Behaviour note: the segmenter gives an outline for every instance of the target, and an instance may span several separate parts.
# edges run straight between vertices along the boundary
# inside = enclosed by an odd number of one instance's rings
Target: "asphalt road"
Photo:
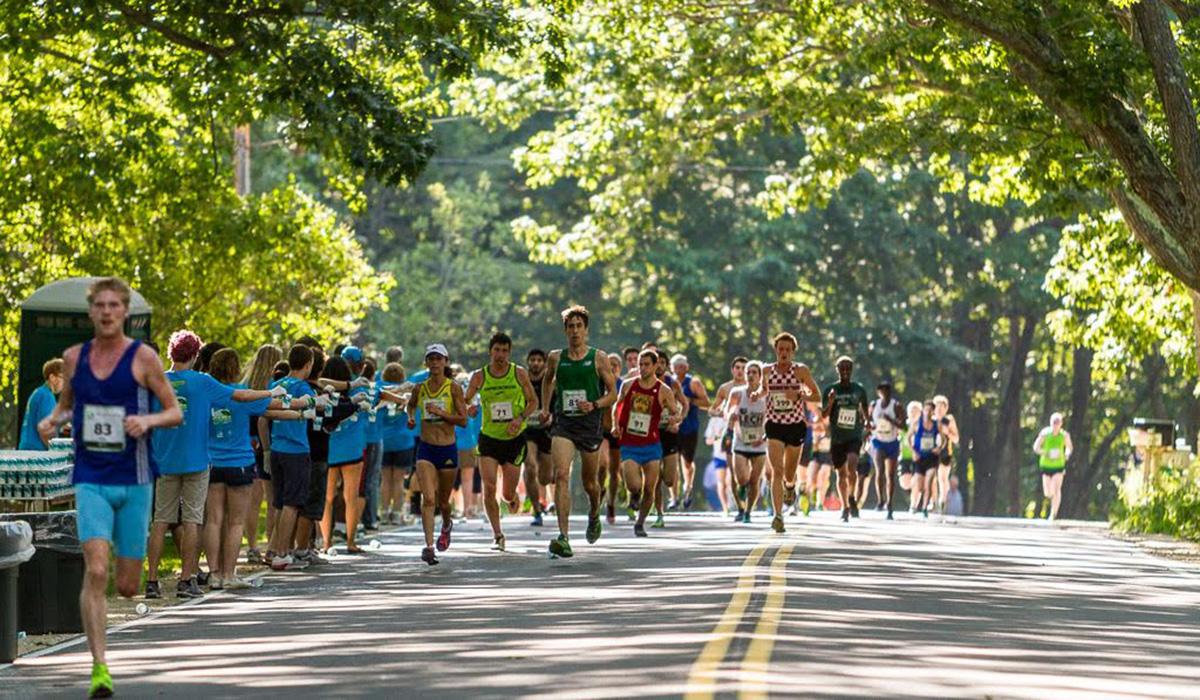
[[[623,518],[594,546],[584,542],[582,520],[574,524],[575,559],[550,561],[544,553],[551,531],[530,529],[525,518],[507,519],[509,552],[491,553],[489,528],[478,521],[456,528],[453,547],[433,569],[418,561],[418,533],[411,529],[384,534],[382,550],[306,571],[270,575],[262,589],[220,595],[144,618],[111,634],[109,658],[119,697],[223,698],[228,697],[492,697],[537,696],[579,698],[782,696],[865,698],[1196,698],[1200,687],[1200,576],[1184,565],[1157,559],[1092,527],[1062,528],[1018,521],[968,519],[946,524],[903,517],[888,523],[873,511],[847,525],[824,513],[790,523],[786,535],[771,534],[766,516],[748,527],[710,516],[675,517],[647,540],[635,539]],[[0,672],[0,696],[8,698],[84,697],[90,661],[83,644],[30,658]]]

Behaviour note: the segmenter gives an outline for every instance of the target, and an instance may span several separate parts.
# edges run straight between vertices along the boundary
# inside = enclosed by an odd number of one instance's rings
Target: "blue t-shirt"
[[[473,417],[468,417],[468,422],[466,427],[455,426],[456,449],[460,451],[473,449],[477,446],[482,424],[482,409]]]
[[[391,452],[412,449],[415,444],[415,438],[418,428],[409,429],[407,423],[407,415],[404,410],[404,406],[390,402],[380,409],[378,417],[384,452]],[[398,387],[391,385],[384,385],[389,390],[393,390]]]
[[[378,411],[375,422],[370,422],[368,413],[364,412],[361,419],[364,423],[364,439],[367,444],[372,444],[380,442],[381,438],[380,427],[380,416]],[[370,391],[373,405],[378,403],[380,394],[381,380],[375,378],[373,386],[366,390]]]
[[[366,411],[358,411],[340,422],[329,438],[329,446],[328,463],[332,465],[352,463],[362,460],[366,444],[366,434],[365,427],[368,421]],[[366,390],[357,390],[351,393],[359,393]]]
[[[42,442],[37,430],[38,424],[53,411],[57,403],[57,399],[47,384],[43,384],[32,393],[28,401],[20,435],[18,450],[48,450],[46,444]]]
[[[309,444],[307,430],[307,420],[273,420],[271,431],[271,450],[277,452],[288,454],[309,454]],[[286,377],[275,382],[271,386],[283,385],[287,390],[289,396],[293,398],[304,396],[315,396],[315,392],[309,384],[303,379]]]
[[[211,420],[209,436],[209,450],[213,468],[239,468],[255,465],[254,451],[251,443],[250,424],[251,417],[261,416],[267,409],[272,399],[267,398],[251,402],[241,402],[230,400],[214,402],[211,412]],[[227,386],[233,389],[248,389],[247,385],[234,383]]]
[[[173,428],[160,428],[152,431],[152,447],[154,458],[161,474],[185,474],[207,470],[210,464],[209,443],[209,426],[213,404],[231,400],[235,388],[219,383],[209,375],[190,370],[166,372],[166,377],[176,396],[183,414],[183,423]],[[161,407],[155,398],[153,411],[160,411]]]

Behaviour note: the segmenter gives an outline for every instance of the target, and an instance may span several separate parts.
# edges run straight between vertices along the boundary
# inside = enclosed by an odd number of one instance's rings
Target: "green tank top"
[[[561,413],[566,416],[578,416],[583,414],[578,408],[578,404],[583,401],[594,402],[601,398],[600,385],[595,362],[596,349],[591,348],[583,359],[577,360],[570,360],[567,348],[561,351],[556,373],[556,392]]]
[[[914,460],[913,448],[910,440],[907,431],[903,430],[900,433],[900,458],[903,460]]]
[[[1062,432],[1056,433],[1051,432],[1047,434],[1042,443],[1042,453],[1039,460],[1040,467],[1044,469],[1060,469],[1065,467],[1066,463],[1065,447],[1066,443],[1065,434]]]
[[[526,398],[524,392],[517,379],[515,364],[509,362],[509,367],[504,376],[497,378],[492,375],[487,364],[481,370],[483,381],[479,394],[481,403],[482,419],[481,433],[497,440],[510,440],[516,437],[508,434],[507,427],[511,420],[521,415],[526,407]],[[523,422],[520,429],[526,428]]]

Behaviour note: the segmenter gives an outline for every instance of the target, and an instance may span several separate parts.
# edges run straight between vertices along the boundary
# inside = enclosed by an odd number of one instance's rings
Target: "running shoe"
[[[443,552],[447,550],[451,543],[451,532],[453,528],[452,523],[448,526],[444,526],[436,542],[437,550]]]
[[[224,588],[227,590],[243,590],[256,587],[252,583],[236,576],[224,581]]]
[[[214,575],[210,575],[209,580],[209,587],[211,591],[219,591],[225,589],[225,583],[222,577]]]
[[[744,509],[739,509],[737,514],[734,519],[734,523],[740,523],[744,522],[745,513]]]
[[[105,698],[112,697],[114,693],[113,682],[110,673],[106,664],[94,663],[91,676],[91,681],[89,691],[89,698]]]
[[[877,511],[881,511],[885,510],[886,506],[885,502],[880,501],[882,502],[877,503],[876,509]]]
[[[666,507],[667,511],[676,511],[679,507],[679,503],[676,499],[671,499],[668,503]]]
[[[505,551],[506,540],[504,534],[495,535],[494,540],[493,550],[503,552]]]
[[[855,518],[859,518],[860,516],[859,508],[856,499],[850,499],[850,510],[851,516]]]
[[[157,580],[151,581],[146,581],[145,597],[147,599],[159,599],[162,597],[160,584]]]
[[[656,521],[652,525],[652,527],[659,529],[665,528],[665,523],[664,516],[660,513],[657,517]]]
[[[203,593],[200,589],[196,575],[188,579],[179,581],[176,594],[178,598],[197,598],[202,597]]]
[[[420,558],[430,566],[437,565],[439,561],[435,553],[434,548],[430,547],[424,547]]]
[[[649,537],[645,529],[644,524],[639,523],[634,525],[634,533],[636,537]]]
[[[209,583],[210,572],[203,571],[199,571],[195,577],[199,586],[203,587],[207,587]]]
[[[772,521],[772,527],[775,532],[781,534],[786,532],[783,518],[780,516],[775,516]]]
[[[530,524],[531,527],[544,527],[544,522],[542,514],[540,512],[534,514],[532,520]]]
[[[889,520],[894,520],[893,511],[889,508],[887,512],[886,519]]]
[[[845,507],[842,511],[842,518],[841,518],[843,522],[848,522],[850,518],[850,507]]]
[[[744,512],[742,522],[745,524],[749,524],[751,521],[751,513],[748,511]]]
[[[570,544],[566,536],[561,535],[549,542],[549,552],[552,557],[571,558],[573,554]]]
[[[628,506],[629,510],[635,512],[639,510],[640,506],[640,497],[636,495],[631,495],[629,499]]]
[[[692,497],[689,492],[689,495],[684,498],[682,505],[683,510],[689,510],[692,504]]]
[[[627,509],[627,518],[630,523],[636,520],[637,514],[638,512],[631,507]]]
[[[598,515],[594,517],[589,517],[588,526],[586,532],[586,539],[589,544],[593,544],[600,538],[602,530],[601,520]]]
[[[787,508],[795,504],[796,498],[796,490],[794,484],[788,484],[784,483],[784,503]]]
[[[248,564],[263,564],[264,562],[263,556],[260,550],[256,549],[248,549],[246,557]]]

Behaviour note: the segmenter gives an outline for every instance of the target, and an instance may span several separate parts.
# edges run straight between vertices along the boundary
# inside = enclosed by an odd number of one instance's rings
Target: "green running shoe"
[[[562,558],[569,558],[574,555],[568,540],[565,536],[561,535],[549,543],[549,552],[551,557]]]
[[[89,698],[105,698],[112,697],[114,693],[112,678],[106,665],[97,663],[93,665],[91,679],[91,683],[89,691]]]
[[[812,508],[812,503],[806,494],[801,497],[802,510],[805,516],[809,516]]]
[[[593,544],[600,538],[602,530],[601,520],[598,515],[597,517],[589,517],[589,521],[586,532],[586,539],[589,544]]]
[[[663,514],[659,514],[656,520],[651,527],[660,529],[665,528],[665,523]]]

